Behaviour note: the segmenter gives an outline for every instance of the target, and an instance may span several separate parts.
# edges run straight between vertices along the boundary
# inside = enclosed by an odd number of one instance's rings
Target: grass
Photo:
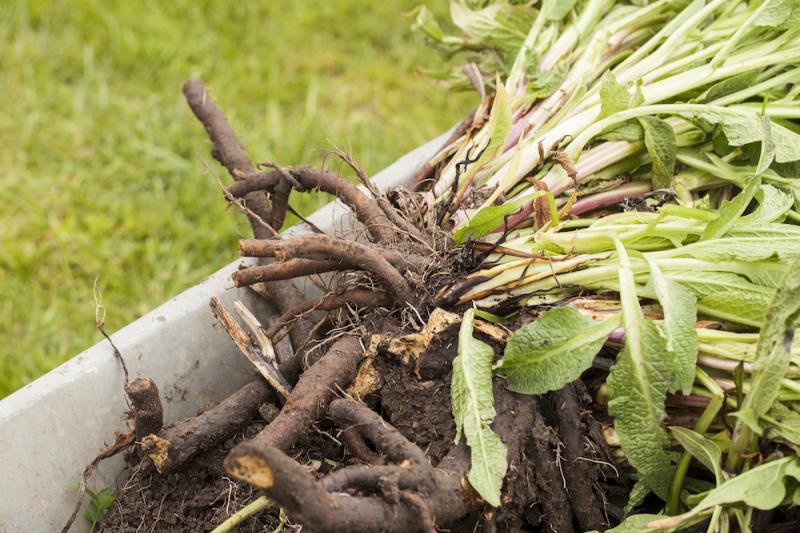
[[[419,0],[373,2],[368,0],[236,2],[105,2],[98,0],[67,2],[5,0],[0,7],[0,84],[4,103],[0,128],[0,398],[99,340],[94,324],[93,281],[98,276],[108,313],[107,329],[112,332],[234,259],[236,238],[249,232],[243,217],[226,209],[217,185],[200,160],[210,161],[206,136],[185,105],[179,88],[186,78],[204,78],[255,160],[271,159],[285,164],[320,163],[331,142],[349,148],[368,172],[375,172],[408,150],[446,129],[465,113],[475,98],[447,94],[418,72],[438,60],[408,29],[411,21],[404,16]],[[318,198],[297,203],[303,212],[311,212],[326,200]]]

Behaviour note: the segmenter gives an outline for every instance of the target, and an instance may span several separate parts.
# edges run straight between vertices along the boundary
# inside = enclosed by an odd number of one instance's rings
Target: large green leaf
[[[784,237],[761,238],[753,237],[729,237],[704,241],[665,251],[652,254],[657,257],[669,256],[676,257],[693,257],[697,259],[714,262],[733,261],[760,261],[776,257],[783,260],[790,259],[800,256],[800,240],[791,235]]]
[[[467,478],[474,489],[489,503],[494,506],[499,506],[502,483],[507,467],[506,448],[497,434],[492,431],[491,424],[495,416],[492,382],[492,367],[493,349],[485,343],[473,337],[474,310],[470,309],[464,315],[459,334],[458,355],[453,361],[453,370],[451,388],[452,409],[456,424],[456,443],[461,439],[462,430],[471,452],[471,466]]]
[[[640,307],[634,278],[627,253],[620,242],[616,241],[620,264],[618,275],[624,327],[626,333],[624,346],[609,374],[607,384],[610,397],[608,411],[614,418],[614,426],[627,459],[654,492],[663,499],[667,498],[669,487],[674,470],[670,455],[664,450],[669,440],[662,426],[665,415],[664,403],[668,389],[672,382],[671,357],[667,350],[666,341],[653,321],[645,318]]]
[[[776,400],[784,377],[791,361],[791,354],[794,332],[800,313],[800,257],[789,266],[786,274],[778,286],[765,314],[758,341],[749,390],[742,403],[740,412],[747,414],[751,413],[756,418],[767,414]],[[732,441],[732,445],[728,460],[729,469],[738,468],[743,455],[751,445],[752,429],[747,425],[744,417],[740,416],[737,420]]]
[[[742,503],[754,508],[764,510],[773,509],[780,505],[789,497],[796,484],[800,479],[800,458],[793,456],[764,463],[727,481],[708,493],[706,497],[690,511],[681,515],[654,520],[645,525],[649,528],[676,528],[686,523],[696,516],[719,505]]]
[[[518,329],[507,343],[503,359],[498,365],[499,373],[508,379],[508,388],[513,391],[528,394],[542,394],[549,391],[561,389],[564,385],[579,378],[582,373],[591,366],[592,360],[602,347],[609,334],[622,324],[620,315],[613,316],[601,322],[596,322],[582,314],[575,307],[569,306],[545,311],[537,320]]]
[[[658,325],[666,342],[666,349],[672,356],[672,381],[668,391],[673,392],[680,390],[687,395],[691,390],[694,379],[697,350],[696,316],[697,312],[695,295],[687,288],[666,278],[657,265],[655,261],[649,260],[650,274],[649,286],[656,295],[661,306],[665,319]]]

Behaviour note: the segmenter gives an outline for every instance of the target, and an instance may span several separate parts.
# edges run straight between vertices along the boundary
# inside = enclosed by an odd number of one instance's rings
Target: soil
[[[222,464],[227,453],[237,441],[252,437],[265,425],[263,421],[253,420],[243,433],[219,447],[199,455],[171,473],[160,475],[152,469],[137,472],[135,466],[127,482],[118,490],[115,504],[101,523],[100,531],[119,532],[155,531],[172,532],[186,531],[197,532],[211,531],[228,517],[246,505],[258,496],[257,492],[246,484],[232,481],[225,474]],[[272,531],[279,525],[278,512],[271,510],[249,518],[241,524],[239,531],[245,532]],[[129,464],[138,464],[137,457],[129,456]]]

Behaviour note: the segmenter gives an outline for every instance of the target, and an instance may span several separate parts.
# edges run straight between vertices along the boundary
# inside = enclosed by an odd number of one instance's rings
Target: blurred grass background
[[[446,129],[467,112],[474,98],[446,93],[418,71],[437,62],[437,56],[409,31],[411,20],[405,16],[420,0],[303,2],[280,0],[257,2],[139,1],[135,2],[3,0],[0,4],[0,97],[0,398],[99,340],[94,323],[93,281],[98,275],[107,311],[107,331],[114,331],[234,259],[237,237],[248,234],[246,220],[226,208],[217,185],[201,163],[200,156],[228,181],[210,157],[205,134],[182,100],[180,85],[191,76],[204,79],[255,161],[270,159],[285,164],[320,163],[331,142],[349,149],[368,172],[376,172],[399,156]],[[294,204],[305,214],[312,211],[326,199],[305,197]],[[441,13],[447,6],[441,1],[432,8]]]

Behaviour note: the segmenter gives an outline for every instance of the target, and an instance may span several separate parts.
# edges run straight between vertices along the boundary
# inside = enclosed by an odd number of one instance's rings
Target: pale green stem
[[[229,517],[221,524],[214,529],[211,533],[225,533],[231,531],[237,526],[249,517],[261,512],[276,505],[274,501],[264,496],[261,496]]]
[[[711,392],[710,401],[696,423],[693,430],[700,434],[704,434],[708,429],[716,417],[722,407],[725,397],[724,390],[700,368],[695,368],[695,378]],[[672,482],[666,509],[667,515],[673,515],[678,514],[680,507],[680,496],[684,481],[688,471],[692,457],[688,452],[684,452],[682,455],[674,476]]]

